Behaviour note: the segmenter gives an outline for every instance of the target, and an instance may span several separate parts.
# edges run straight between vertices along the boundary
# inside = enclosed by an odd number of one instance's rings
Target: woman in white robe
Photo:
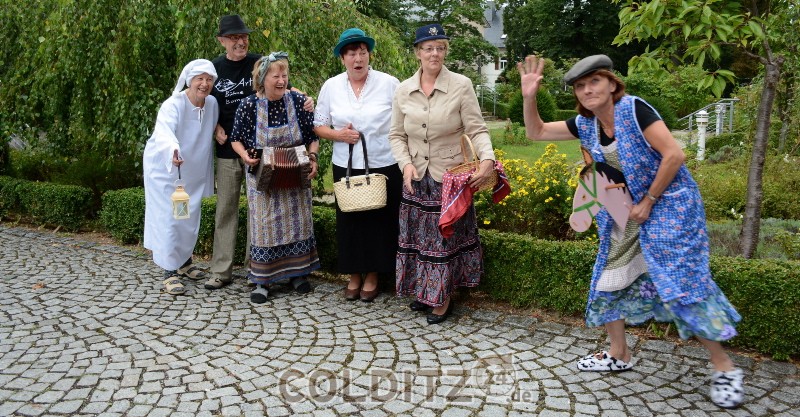
[[[213,134],[218,118],[218,105],[216,99],[209,95],[217,75],[212,63],[207,60],[199,59],[191,62],[184,67],[172,95],[160,106],[154,130],[145,147],[143,162],[146,208],[145,215],[144,247],[152,251],[154,262],[164,270],[165,292],[174,295],[184,294],[185,289],[179,278],[182,276],[197,280],[207,278],[206,273],[192,265],[192,254],[199,234],[201,198],[214,194],[213,160],[212,156]],[[171,196],[175,189],[179,174],[189,197],[189,219],[177,219],[173,217]]]

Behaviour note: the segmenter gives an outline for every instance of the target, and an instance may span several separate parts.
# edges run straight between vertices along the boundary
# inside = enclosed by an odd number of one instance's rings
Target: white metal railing
[[[704,111],[707,113],[708,121],[706,131],[720,134],[733,131],[733,125],[735,104],[740,100],[737,98],[727,98],[708,105],[690,114],[683,117],[678,120],[678,129],[693,132],[696,125],[696,120],[699,112]]]
[[[497,116],[497,103],[498,95],[495,89],[484,85],[476,85],[476,94],[478,98],[481,109],[485,109],[489,101],[491,101],[491,113],[493,116]]]

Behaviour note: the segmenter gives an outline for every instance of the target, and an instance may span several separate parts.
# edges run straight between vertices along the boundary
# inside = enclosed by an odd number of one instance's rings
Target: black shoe
[[[297,277],[290,279],[290,282],[295,291],[301,294],[306,294],[311,292],[312,288],[305,276],[300,276],[302,277]]]
[[[256,304],[261,304],[266,303],[268,295],[268,289],[264,286],[256,286],[256,289],[252,291],[250,295],[250,299],[251,303]]]
[[[428,312],[433,309],[429,306],[419,301],[416,301],[416,300],[409,304],[409,308],[413,311],[418,312],[426,311]]]
[[[444,314],[439,315],[431,312],[427,316],[427,320],[428,324],[436,324],[444,322],[448,318],[452,312],[454,302],[451,300],[449,305]]]

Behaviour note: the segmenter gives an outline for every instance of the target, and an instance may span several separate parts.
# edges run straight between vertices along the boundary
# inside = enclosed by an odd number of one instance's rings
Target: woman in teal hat
[[[350,280],[345,291],[345,298],[350,301],[359,300],[370,303],[378,294],[378,273],[394,275],[398,228],[397,220],[402,180],[402,176],[392,153],[388,138],[394,92],[399,82],[397,78],[372,68],[369,63],[376,41],[358,28],[350,28],[343,32],[333,50],[333,55],[340,59],[346,71],[327,80],[319,93],[314,122],[315,132],[319,137],[333,141],[332,161],[334,181],[338,181],[346,175],[349,153],[352,148],[352,166],[351,175],[364,175],[366,159],[369,163],[369,172],[387,175],[387,204],[384,208],[358,212],[343,212],[337,207],[337,240],[339,273],[349,274]],[[364,157],[362,144],[358,143],[362,135],[366,145],[368,158]]]

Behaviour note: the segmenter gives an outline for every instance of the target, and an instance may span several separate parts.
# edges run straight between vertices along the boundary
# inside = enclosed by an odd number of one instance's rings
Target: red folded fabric
[[[442,206],[439,224],[439,228],[440,232],[444,238],[448,238],[452,236],[453,232],[453,226],[466,212],[472,203],[474,192],[472,188],[467,185],[472,173],[452,174],[447,172],[443,175],[442,196]],[[501,162],[495,161],[495,169],[498,174],[498,181],[492,191],[492,199],[493,203],[497,203],[510,194],[511,188]]]

